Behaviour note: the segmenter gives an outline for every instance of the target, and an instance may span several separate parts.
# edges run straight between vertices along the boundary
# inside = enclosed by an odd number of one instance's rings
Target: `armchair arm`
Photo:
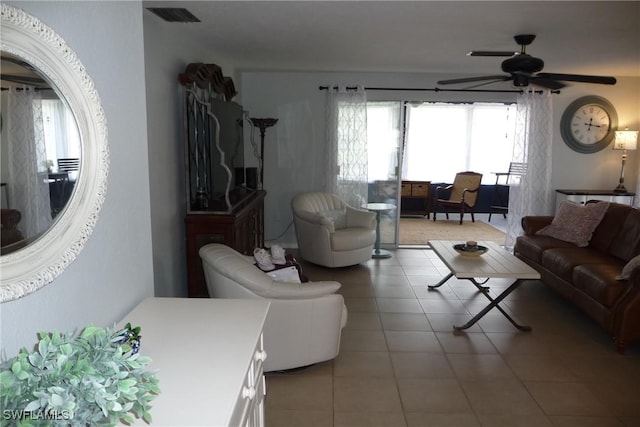
[[[331,281],[322,281],[299,283],[301,284],[280,282],[273,280],[267,292],[262,296],[273,299],[312,299],[334,294],[340,289],[341,285],[339,282]]]
[[[461,200],[464,204],[465,201],[465,198],[467,193],[476,193],[479,191],[480,187],[478,187],[474,189],[464,188],[464,189],[462,193]]]
[[[346,210],[346,219],[347,227],[361,227],[373,229],[375,226],[375,221],[376,215],[374,212],[358,209],[352,207],[347,205]]]
[[[440,192],[442,191],[442,192],[451,190],[453,187],[453,185],[451,183],[450,185],[442,186],[437,186],[435,190],[435,197],[436,199],[440,198],[439,195]]]
[[[550,224],[554,217],[552,216],[524,216],[521,220],[521,225],[524,231],[524,235],[532,235],[544,227]]]

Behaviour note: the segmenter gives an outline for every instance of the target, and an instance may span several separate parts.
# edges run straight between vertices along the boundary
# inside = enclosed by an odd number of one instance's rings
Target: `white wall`
[[[554,127],[553,164],[553,176],[552,183],[554,188],[575,189],[584,189],[589,188],[613,190],[618,184],[620,173],[622,152],[613,150],[612,145],[599,152],[591,154],[582,154],[572,151],[563,141],[560,134],[559,125],[562,113],[571,102],[577,98],[587,95],[596,95],[601,96],[609,100],[615,108],[618,116],[618,128],[624,130],[626,126],[631,130],[640,130],[640,78],[623,77],[618,79],[618,84],[611,86],[576,84],[562,90],[562,94],[554,97],[554,112],[555,118]],[[629,191],[640,190],[636,185],[639,165],[640,151],[629,151],[625,171],[625,186]]]
[[[149,198],[149,184],[143,54],[142,14],[140,2],[56,2],[11,1],[7,3],[21,8],[35,16],[56,31],[76,53],[94,82],[106,114],[111,163],[106,198],[94,231],[78,258],[53,282],[37,292],[17,300],[0,304],[1,359],[11,357],[23,346],[32,347],[37,340],[37,331],[49,330],[71,331],[92,324],[106,326],[118,321],[142,299],[153,294],[153,279]]]
[[[145,50],[145,66],[147,109],[147,128],[149,143],[149,166],[153,262],[156,296],[187,296],[186,271],[186,252],[184,219],[186,211],[185,180],[185,165],[183,145],[183,91],[177,80],[178,74],[182,72],[188,64],[193,62],[214,63],[220,66],[225,76],[234,77],[234,69],[227,60],[206,47],[184,39],[176,29],[185,24],[167,23],[147,10],[143,10]],[[234,78],[235,87],[239,90],[239,80]]]
[[[322,185],[325,135],[325,91],[318,90],[318,86],[331,84],[362,85],[370,87],[434,88],[437,80],[457,76],[445,75],[382,73],[270,72],[242,71],[243,104],[253,117],[275,117],[279,119],[278,125],[266,131],[265,154],[265,189],[267,193],[265,204],[265,238],[289,247],[296,245],[289,204],[292,197],[298,192],[321,189]],[[552,188],[613,189],[619,181],[621,152],[608,149],[592,154],[579,154],[569,149],[561,138],[559,128],[562,112],[575,98],[592,93],[607,98],[617,109],[620,128],[640,129],[640,77],[623,78],[614,86],[575,84],[562,90],[560,94],[553,96],[554,112],[553,167]],[[367,93],[368,100],[465,101],[511,101],[516,99],[516,94],[502,94],[439,92],[371,91]],[[638,152],[630,152],[626,172],[626,187],[631,191],[635,190],[638,171]],[[293,133],[297,144],[282,145],[282,134],[290,138]],[[249,152],[245,158],[252,160]],[[301,122],[305,126],[293,126]]]

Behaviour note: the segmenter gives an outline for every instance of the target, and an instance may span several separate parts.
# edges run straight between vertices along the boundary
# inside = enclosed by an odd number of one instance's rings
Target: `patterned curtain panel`
[[[9,132],[9,174],[8,191],[10,208],[20,211],[22,218],[19,226],[23,234],[28,237],[33,237],[48,229],[52,221],[48,181],[48,169],[43,127],[41,104],[38,94],[31,88],[11,88],[8,100],[9,120],[8,126]]]
[[[355,90],[348,90],[343,86],[333,86],[328,90],[327,107],[327,144],[326,157],[327,173],[325,181],[325,190],[341,197],[351,206],[359,208],[362,204],[367,202],[368,194],[367,116],[366,105],[366,95],[364,89],[360,86]]]
[[[552,110],[551,93],[547,91],[541,95],[534,93],[524,93],[518,96],[517,103],[516,136],[514,145],[513,162],[526,163],[527,167],[525,174],[521,176],[519,181],[510,183],[509,202],[509,212],[507,226],[506,248],[513,248],[516,238],[521,232],[521,217],[528,215],[552,215],[554,210],[553,193],[551,188],[553,119]]]

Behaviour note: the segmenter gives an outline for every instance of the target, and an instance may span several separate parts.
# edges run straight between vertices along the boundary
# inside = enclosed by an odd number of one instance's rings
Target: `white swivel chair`
[[[342,286],[339,282],[331,281],[297,283],[287,283],[275,281],[255,265],[253,257],[244,256],[228,246],[220,244],[209,244],[202,247],[199,252],[203,265],[208,290],[211,298],[242,298],[265,299],[271,302],[264,328],[264,344],[267,357],[264,366],[264,371],[273,371],[284,370],[306,366],[335,358],[339,351],[341,332],[347,321],[347,311],[342,295],[334,293]]]
[[[299,250],[302,258],[315,264],[328,267],[341,267],[355,265],[371,259],[376,237],[375,232],[375,213],[354,208],[346,204],[344,200],[333,194],[322,192],[309,192],[296,195],[292,200],[291,204],[295,229]]]

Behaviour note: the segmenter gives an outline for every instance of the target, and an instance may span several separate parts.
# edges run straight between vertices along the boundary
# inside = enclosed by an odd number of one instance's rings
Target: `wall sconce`
[[[624,175],[625,161],[627,157],[627,150],[637,150],[637,145],[638,131],[633,131],[626,130],[622,131],[616,131],[615,136],[613,150],[623,150],[621,171],[618,186],[613,191],[616,193],[627,193],[627,190],[624,185]]]

